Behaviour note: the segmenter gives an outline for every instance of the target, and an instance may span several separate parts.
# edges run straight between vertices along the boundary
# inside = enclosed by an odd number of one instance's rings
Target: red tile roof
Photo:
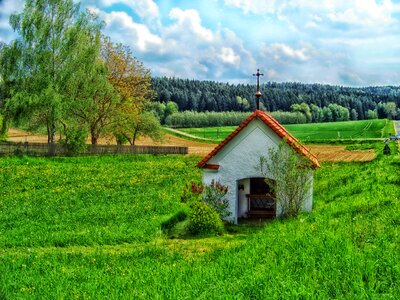
[[[206,156],[197,165],[197,167],[202,168],[209,168],[210,164],[206,163],[215,155],[231,140],[244,128],[255,118],[259,118],[262,121],[274,131],[281,138],[286,140],[289,145],[296,151],[303,156],[309,159],[315,168],[321,167],[316,156],[310,152],[310,150],[303,145],[291,134],[270,115],[260,110],[256,110],[253,114],[246,119],[242,124],[218,145]],[[215,167],[211,169],[219,169]],[[218,165],[210,165],[213,166],[220,166]]]

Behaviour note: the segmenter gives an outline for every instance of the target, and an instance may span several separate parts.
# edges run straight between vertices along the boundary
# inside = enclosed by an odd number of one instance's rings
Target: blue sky
[[[113,41],[129,45],[138,59],[156,76],[164,76],[238,83],[251,83],[255,80],[251,75],[258,67],[265,75],[263,81],[318,83],[324,83],[351,86],[384,85],[400,85],[400,0],[190,0],[81,0],[81,7],[94,11],[106,22],[104,33],[110,36]],[[0,41],[8,42],[15,37],[8,24],[8,17],[13,11],[23,9],[23,0],[0,0]]]

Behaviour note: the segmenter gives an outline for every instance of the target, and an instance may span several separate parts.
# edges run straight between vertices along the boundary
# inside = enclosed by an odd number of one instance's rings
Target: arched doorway
[[[271,185],[266,183],[264,178],[258,177],[254,178],[250,178],[244,179],[238,181],[238,218],[274,218],[276,215],[276,201],[274,192]]]

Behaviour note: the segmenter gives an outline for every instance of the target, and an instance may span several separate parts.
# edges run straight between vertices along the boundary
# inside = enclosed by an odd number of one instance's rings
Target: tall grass
[[[348,163],[324,164],[315,174],[315,206],[312,214],[303,214],[293,219],[272,221],[248,234],[239,233],[201,239],[167,240],[157,234],[162,217],[180,208],[177,192],[184,186],[185,179],[198,179],[198,172],[192,167],[197,158],[169,157],[124,157],[60,159],[1,159],[0,193],[1,197],[0,295],[10,299],[74,299],[270,299],[397,299],[400,295],[400,189],[399,156],[379,156],[370,163]],[[68,236],[62,247],[55,243],[63,234]],[[86,229],[95,231],[98,226],[102,234],[85,234]],[[61,187],[62,201],[54,190]],[[52,214],[63,220],[50,218]],[[76,240],[71,236],[84,236]],[[150,170],[158,175],[151,177]],[[56,234],[60,227],[62,234]]]
[[[1,158],[0,163],[1,167],[0,176],[1,213],[0,218],[1,229],[0,240],[0,247],[37,246],[98,245],[152,240],[157,235],[160,217],[171,214],[180,207],[179,203],[181,188],[187,178],[199,178],[199,172],[193,172],[194,158],[187,158],[160,156],[140,155],[136,156],[57,158]]]

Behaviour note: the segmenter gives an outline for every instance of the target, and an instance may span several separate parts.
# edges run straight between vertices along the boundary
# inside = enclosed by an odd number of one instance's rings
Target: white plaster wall
[[[220,168],[216,171],[208,170],[204,170],[203,175],[203,183],[210,184],[213,179],[218,180],[223,184],[228,186],[228,192],[227,196],[230,202],[231,217],[228,219],[236,223],[241,212],[238,213],[238,192],[237,183],[240,179],[255,177],[264,177],[258,169],[260,156],[267,156],[269,148],[277,148],[282,139],[264,123],[258,119],[254,119],[244,128],[227,144],[213,157],[207,162],[211,164],[219,164]],[[311,211],[312,205],[312,190],[309,198],[306,202],[305,211]],[[277,204],[277,217],[282,209]],[[271,174],[267,174],[268,177],[273,178]]]
[[[305,200],[303,208],[303,211],[307,212],[311,212],[313,207],[313,195],[314,177],[314,172],[311,172],[310,177],[310,189]]]

